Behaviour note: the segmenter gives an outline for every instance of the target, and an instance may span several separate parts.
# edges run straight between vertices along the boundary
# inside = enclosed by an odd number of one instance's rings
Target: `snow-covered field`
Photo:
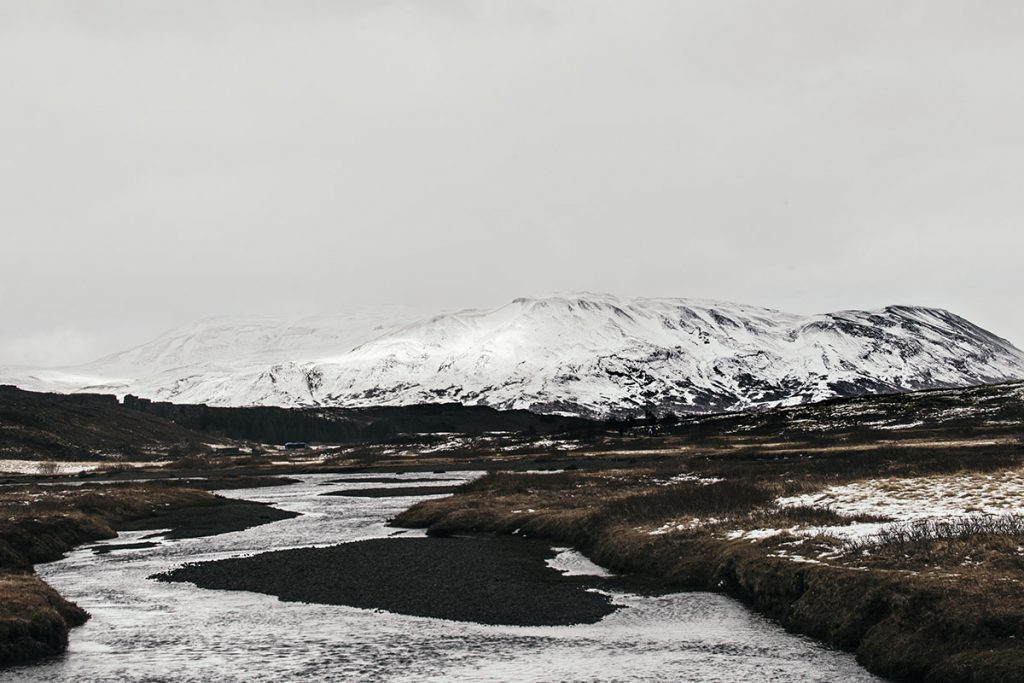
[[[872,479],[827,488],[817,493],[780,499],[776,502],[783,506],[810,505],[829,508],[841,514],[869,514],[880,515],[903,521],[931,518],[946,518],[974,514],[1003,514],[1024,512],[1024,468],[997,472],[981,473],[977,472],[909,478],[905,477]]]
[[[846,543],[869,543],[883,528],[925,521],[938,523],[977,518],[1024,515],[1024,468],[989,472],[970,472],[912,477],[881,477],[828,487],[812,493],[778,498],[774,502],[778,508],[820,508],[845,517],[861,519],[844,524],[826,525],[800,524],[738,528],[738,521],[727,517],[695,517],[674,519],[646,532],[653,536],[681,532],[704,530],[726,539],[756,541],[786,534],[795,537],[774,554],[799,562],[816,562],[835,555],[836,551],[807,555],[801,547],[807,539],[824,536]],[[664,483],[669,484],[682,481],[715,482],[684,474]]]
[[[849,524],[823,526],[797,525],[786,528],[735,529],[724,533],[725,538],[755,541],[787,533],[798,538],[776,554],[799,562],[816,562],[835,554],[828,552],[809,557],[801,551],[802,540],[821,535],[828,536],[847,542],[869,542],[885,527],[922,521],[947,522],[964,518],[1024,514],[1024,468],[996,472],[974,472],[916,477],[892,477],[863,480],[848,484],[828,487],[818,492],[796,496],[780,498],[775,501],[779,507],[811,507],[824,508],[844,516],[876,516],[886,521],[857,521]],[[678,528],[694,528],[717,520],[699,520]],[[664,533],[672,529],[669,525],[652,533]]]
[[[97,470],[115,465],[119,468],[144,467],[158,467],[168,464],[168,461],[47,461],[12,459],[0,459],[0,474],[17,474],[70,475]]]

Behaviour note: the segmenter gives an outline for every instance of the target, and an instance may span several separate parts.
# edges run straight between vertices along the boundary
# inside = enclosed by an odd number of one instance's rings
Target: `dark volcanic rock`
[[[0,385],[0,423],[4,428],[0,434],[0,457],[11,458],[76,460],[106,458],[111,454],[119,454],[134,459],[147,459],[145,453],[152,449],[165,449],[177,445],[187,451],[198,449],[211,437],[159,417],[125,409],[113,395],[85,394],[62,395],[25,391],[12,386]]]
[[[344,605],[421,616],[499,625],[564,625],[596,622],[616,609],[607,595],[585,590],[593,581],[566,578],[543,562],[555,554],[546,543],[513,537],[482,537],[379,539],[349,543],[331,547],[293,549],[191,565],[154,577],[163,581],[190,582],[204,588],[253,591],[277,596],[284,601]]]

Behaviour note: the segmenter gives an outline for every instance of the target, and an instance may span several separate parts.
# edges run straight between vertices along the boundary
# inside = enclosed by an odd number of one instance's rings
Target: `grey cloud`
[[[908,303],[944,306],[1023,344],[1024,317],[1014,309],[1024,278],[1020,268],[1024,98],[1023,5],[1007,2],[531,2],[50,2],[35,0],[0,6],[0,184],[0,292],[0,363],[73,362],[139,341],[165,327],[207,315],[331,311],[362,303],[406,301],[441,308],[498,304],[517,296],[572,290],[729,299],[802,312]]]

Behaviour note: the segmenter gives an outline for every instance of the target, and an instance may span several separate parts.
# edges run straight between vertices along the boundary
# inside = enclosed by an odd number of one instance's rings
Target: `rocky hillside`
[[[217,444],[225,440],[218,437],[197,432],[160,417],[125,409],[114,396],[89,394],[65,395],[29,392],[9,386],[0,386],[0,458],[47,459],[75,460],[166,457],[175,446],[186,452],[206,444]]]

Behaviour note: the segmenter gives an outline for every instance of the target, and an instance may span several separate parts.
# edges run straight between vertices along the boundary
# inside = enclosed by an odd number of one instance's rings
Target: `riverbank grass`
[[[738,455],[719,458],[686,455],[645,468],[547,474],[492,473],[462,488],[452,497],[418,503],[391,521],[396,526],[425,527],[432,536],[485,531],[538,538],[576,547],[597,563],[617,572],[637,574],[680,589],[726,591],[793,630],[855,652],[859,661],[872,671],[902,681],[1018,681],[1024,668],[1024,546],[1022,467],[995,467],[980,457],[975,468],[965,467],[963,453],[948,458],[937,449],[902,452],[896,449],[866,457],[836,448],[833,459],[779,458],[742,467]],[[941,492],[955,479],[984,479],[988,486],[960,492],[954,501]],[[850,499],[836,494],[850,489],[887,492],[887,496]],[[916,495],[919,505],[900,503]]]
[[[33,564],[57,560],[78,544],[116,537],[116,528],[133,520],[166,518],[170,511],[226,505],[231,502],[204,491],[168,484],[133,484],[26,486],[9,487],[0,491],[0,666],[29,662],[63,652],[67,646],[69,629],[85,623],[89,615],[75,604],[65,599],[33,573]]]

